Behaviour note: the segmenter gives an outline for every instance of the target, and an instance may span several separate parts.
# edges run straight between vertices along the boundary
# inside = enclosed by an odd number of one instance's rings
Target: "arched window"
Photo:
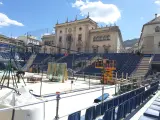
[[[155,31],[156,32],[160,32],[160,27],[158,26],[156,26]]]

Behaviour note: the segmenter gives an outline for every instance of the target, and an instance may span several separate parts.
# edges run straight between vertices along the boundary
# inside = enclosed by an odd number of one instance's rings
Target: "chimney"
[[[155,14],[155,18],[157,18],[157,14]]]

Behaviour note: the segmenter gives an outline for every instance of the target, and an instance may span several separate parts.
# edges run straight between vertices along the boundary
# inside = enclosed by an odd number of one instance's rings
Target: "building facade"
[[[28,52],[37,53],[41,52],[41,48],[42,44],[40,40],[37,40],[35,37],[27,35],[25,36],[21,36],[17,37],[17,40],[19,40],[23,41],[24,45],[23,47],[25,52]]]
[[[57,47],[56,53],[72,53],[76,52],[95,53],[105,53],[112,52],[116,53],[120,52],[124,50],[122,37],[121,32],[118,26],[114,26],[98,27],[97,23],[88,17],[87,18],[80,20],[76,20],[68,22],[68,19],[65,23],[59,24],[57,23],[55,27],[55,44]]]
[[[143,26],[139,42],[139,48],[142,53],[149,54],[155,54],[160,53],[160,16],[157,16],[157,14],[155,14],[155,18],[149,22],[143,25]]]
[[[24,42],[21,40],[10,37],[8,37],[4,35],[0,35],[0,51],[5,52],[6,51],[10,51],[10,46],[15,46],[14,50],[20,52],[24,51]]]
[[[4,36],[0,36],[0,42],[1,42],[8,44],[12,44],[20,47],[15,47],[18,49],[17,51],[37,53],[47,53],[51,54],[60,53],[75,53],[79,52],[86,53],[117,53],[124,52],[124,48],[123,43],[121,32],[118,26],[114,25],[115,26],[111,26],[99,27],[96,22],[89,18],[89,14],[88,17],[84,19],[79,20],[75,19],[74,21],[70,21],[70,23],[68,20],[64,23],[59,24],[58,21],[55,27],[55,34],[46,34],[41,37],[41,40],[38,40],[34,37],[30,35],[20,36],[15,39],[6,37]]]
[[[43,35],[41,39],[42,39],[42,44],[41,53],[47,53],[52,54],[56,53],[56,46],[55,42],[56,42],[55,38],[55,34],[47,34]]]

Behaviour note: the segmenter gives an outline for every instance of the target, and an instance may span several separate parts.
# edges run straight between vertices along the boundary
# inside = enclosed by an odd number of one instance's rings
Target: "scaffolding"
[[[95,68],[103,69],[102,70],[102,79],[101,83],[106,84],[115,84],[115,80],[113,80],[114,74],[115,69],[116,71],[116,61],[115,60],[103,59],[98,59],[95,63]]]

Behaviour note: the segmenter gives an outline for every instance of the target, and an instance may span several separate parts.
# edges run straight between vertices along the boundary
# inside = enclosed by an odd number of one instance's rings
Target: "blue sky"
[[[33,35],[38,36],[42,33],[47,31],[47,29],[52,32],[52,29],[57,22],[57,20],[61,23],[66,21],[67,16],[69,20],[74,20],[77,14],[79,20],[86,16],[88,12],[90,12],[90,16],[101,25],[112,24],[116,23],[120,28],[123,36],[123,40],[135,38],[140,36],[141,31],[143,24],[149,21],[154,18],[154,13],[160,13],[160,0],[87,0],[89,1],[83,0],[28,0],[0,0],[0,33],[9,36],[15,37],[20,35],[24,35],[28,31]]]

